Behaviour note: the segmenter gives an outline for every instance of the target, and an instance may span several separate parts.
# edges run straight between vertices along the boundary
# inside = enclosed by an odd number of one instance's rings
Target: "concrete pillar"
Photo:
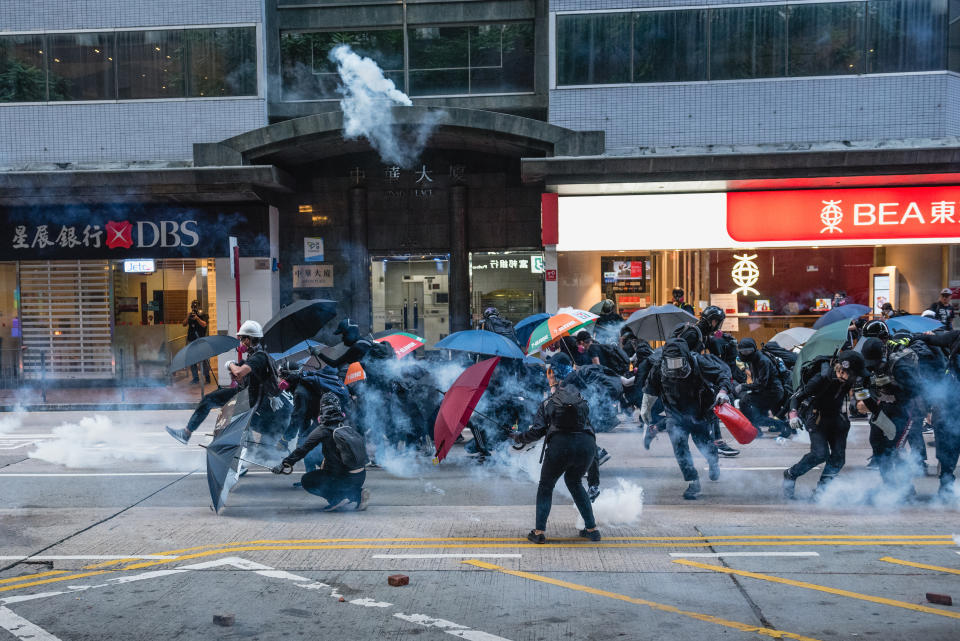
[[[367,224],[368,218],[366,189],[363,185],[350,188],[349,203],[349,242],[343,255],[349,265],[348,270],[349,295],[340,313],[348,313],[351,319],[360,326],[360,332],[368,332],[371,328],[370,273],[370,263],[367,245]]]
[[[449,312],[451,332],[470,329],[470,301],[469,258],[467,238],[467,187],[463,185],[453,185],[450,191],[450,243]]]
[[[546,280],[546,273],[552,270],[555,275],[558,274],[558,259],[556,245],[544,245],[544,252],[545,288],[545,312],[552,314],[556,313],[559,306],[559,289],[557,277],[552,280]]]

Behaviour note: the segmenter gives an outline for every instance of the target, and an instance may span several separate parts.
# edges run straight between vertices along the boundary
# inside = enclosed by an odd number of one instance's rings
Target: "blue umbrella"
[[[522,359],[524,354],[517,344],[506,338],[493,332],[485,330],[465,330],[451,334],[436,344],[435,348],[497,356]]]
[[[278,361],[285,359],[297,360],[304,359],[304,355],[309,359],[309,347],[316,347],[321,348],[325,345],[317,340],[307,339],[290,347],[290,348],[282,352],[270,352],[271,357]]]
[[[921,316],[911,315],[889,318],[886,323],[891,332],[899,330],[905,330],[912,333],[922,333],[928,331],[933,331],[943,328],[943,324],[935,319]]]
[[[530,336],[536,327],[545,320],[551,317],[551,314],[545,313],[538,313],[527,317],[517,323],[514,328],[519,344],[524,346],[528,343]]]
[[[818,329],[842,320],[849,320],[870,313],[871,309],[865,305],[855,304],[847,304],[835,307],[820,318],[814,323],[813,328]]]

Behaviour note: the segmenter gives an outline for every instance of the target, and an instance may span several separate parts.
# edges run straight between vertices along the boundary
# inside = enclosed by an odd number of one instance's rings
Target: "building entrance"
[[[427,345],[432,345],[449,334],[449,261],[447,255],[420,255],[416,256],[379,256],[371,258],[372,292],[372,331],[377,332],[391,329],[411,332],[425,338]]]

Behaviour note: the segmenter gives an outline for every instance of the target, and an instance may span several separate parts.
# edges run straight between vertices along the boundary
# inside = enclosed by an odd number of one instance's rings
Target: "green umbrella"
[[[794,390],[799,389],[801,381],[801,371],[804,363],[808,362],[819,356],[832,355],[839,349],[848,338],[848,329],[851,321],[847,319],[830,324],[816,331],[807,341],[801,351],[792,372],[792,379]]]

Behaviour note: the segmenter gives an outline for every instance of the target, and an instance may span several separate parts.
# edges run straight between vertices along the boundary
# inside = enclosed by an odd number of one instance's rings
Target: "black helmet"
[[[684,349],[682,344],[675,341],[668,341],[664,346],[662,352],[662,356],[660,364],[661,374],[664,378],[672,380],[681,380],[686,378],[691,374],[692,368],[688,351]]]
[[[319,419],[324,424],[329,424],[342,422],[345,417],[339,397],[335,393],[327,392],[320,397],[320,404]]]
[[[724,321],[726,317],[724,310],[719,307],[711,304],[710,306],[706,307],[701,314],[701,320],[706,322],[710,328],[714,331],[718,330]]]
[[[601,313],[605,314],[609,314],[614,312],[615,306],[614,301],[610,299],[603,299],[601,306]]]
[[[346,318],[341,320],[334,332],[335,335],[343,335],[343,344],[351,345],[359,339],[359,325],[352,323],[351,318]]]
[[[548,369],[552,370],[557,379],[562,380],[573,371],[573,364],[569,356],[563,353],[558,352],[550,356],[545,359]]]
[[[757,345],[754,339],[750,337],[745,337],[739,341],[737,349],[741,361],[747,361],[752,359],[757,352]]]
[[[483,312],[484,320],[493,316],[499,316],[499,310],[495,307],[487,307]]]
[[[672,295],[674,300],[680,300],[684,298],[684,289],[677,287],[672,290]]]
[[[690,350],[697,352],[701,351],[703,344],[703,336],[701,331],[694,323],[686,323],[676,327],[673,332],[673,337],[683,339],[687,344]]]
[[[883,361],[884,355],[884,343],[879,338],[873,337],[864,339],[860,352],[865,362],[866,367],[872,369],[876,367]]]
[[[621,337],[626,336],[635,336],[633,331],[628,325],[622,325],[619,331]]]
[[[884,321],[880,320],[871,320],[864,325],[862,329],[862,336],[868,338],[877,338],[884,341],[888,339],[890,335],[889,329]]]
[[[866,367],[865,360],[862,354],[853,350],[845,350],[838,354],[835,361],[840,367],[848,372],[852,376],[861,377],[866,375]]]

